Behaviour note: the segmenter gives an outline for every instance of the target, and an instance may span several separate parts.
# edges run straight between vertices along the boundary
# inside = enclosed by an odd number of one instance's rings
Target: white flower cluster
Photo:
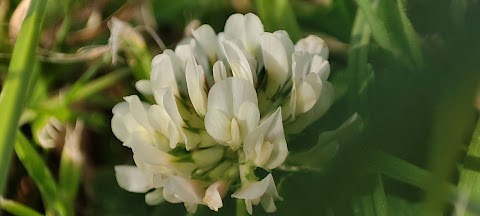
[[[276,210],[274,200],[280,200],[272,174],[268,175],[261,180],[256,176],[255,169],[261,168],[269,172],[282,164],[288,155],[284,127],[293,127],[292,131],[301,130],[324,114],[333,101],[333,88],[327,80],[330,72],[327,47],[321,38],[314,36],[303,38],[295,46],[286,31],[265,32],[260,19],[254,14],[234,14],[227,20],[224,32],[217,35],[209,25],[203,25],[192,32],[193,38],[184,39],[174,50],[167,50],[153,58],[150,80],[140,80],[135,84],[139,91],[154,98],[154,104],[143,103],[137,95],[129,96],[113,108],[112,129],[117,138],[126,146],[132,149],[136,166],[115,166],[118,184],[128,191],[142,193],[148,192],[145,197],[147,204],[154,205],[166,201],[173,203],[183,202],[189,212],[194,212],[199,204],[204,205],[215,211],[222,207],[222,200],[229,190],[233,191],[232,197],[245,200],[248,212],[252,215],[252,205],[261,204],[268,213]]]

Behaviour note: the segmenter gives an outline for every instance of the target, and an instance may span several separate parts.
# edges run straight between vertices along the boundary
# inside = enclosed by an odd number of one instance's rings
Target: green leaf
[[[286,30],[289,34],[293,42],[298,41],[303,35],[297,21],[289,0],[256,0],[256,4],[259,15],[265,27],[265,30],[272,32],[278,30]]]
[[[55,181],[50,171],[40,155],[36,151],[33,146],[21,132],[17,132],[17,141],[15,146],[15,150],[17,155],[19,159],[38,188],[40,192],[46,208],[52,207],[56,200],[57,190]]]
[[[13,215],[18,216],[43,216],[42,214],[18,202],[11,200],[5,199],[1,197],[0,198],[0,208]]]
[[[35,59],[36,47],[39,39],[42,23],[47,1],[45,0],[32,1],[17,38],[8,70],[7,77],[0,96],[0,106],[2,110],[0,113],[0,177],[0,194],[3,194],[8,170],[13,148],[19,119],[25,102],[29,80],[33,70]]]

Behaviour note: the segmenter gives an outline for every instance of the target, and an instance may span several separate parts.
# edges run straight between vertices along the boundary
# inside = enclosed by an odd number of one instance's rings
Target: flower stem
[[[42,22],[45,13],[47,0],[37,0],[31,1],[28,12],[24,20],[14,48],[11,61],[9,65],[7,78],[4,87],[0,96],[0,106],[2,110],[0,117],[1,121],[0,126],[0,194],[3,194],[3,192],[7,178],[8,169],[13,149],[19,118],[24,106],[27,90],[28,83],[34,67],[36,48],[39,38],[41,30]]]
[[[245,201],[241,199],[237,199],[236,202],[236,216],[247,216],[249,215],[247,211],[246,212],[246,208]]]

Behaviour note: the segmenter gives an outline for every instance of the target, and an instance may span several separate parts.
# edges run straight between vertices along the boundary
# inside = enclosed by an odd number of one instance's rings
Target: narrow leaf
[[[365,185],[367,191],[363,191],[363,193],[359,195],[355,195],[353,198],[353,207],[354,215],[359,216],[387,216],[387,201],[383,186],[381,175],[370,175],[363,178]]]
[[[47,207],[53,204],[55,200],[57,190],[55,181],[50,171],[40,155],[36,151],[33,146],[21,132],[17,132],[17,141],[15,146],[15,150],[18,157],[39,190],[42,196],[45,206]]]
[[[44,0],[31,1],[28,12],[24,20],[17,39],[13,52],[11,61],[9,65],[7,77],[0,96],[0,106],[2,110],[0,113],[0,135],[0,194],[3,194],[10,160],[14,144],[18,123],[24,104],[27,92],[27,87],[29,83],[29,79],[33,70],[35,59],[36,48],[39,38],[47,1]]]

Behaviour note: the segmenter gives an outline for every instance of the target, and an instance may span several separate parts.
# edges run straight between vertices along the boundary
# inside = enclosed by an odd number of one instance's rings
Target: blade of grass
[[[464,139],[469,134],[475,115],[474,108],[472,102],[475,97],[476,86],[478,83],[478,73],[477,68],[470,68],[469,65],[454,60],[452,64],[454,65],[450,70],[455,72],[446,72],[443,83],[441,83],[443,88],[438,93],[439,96],[433,113],[432,130],[430,142],[429,161],[429,168],[433,174],[429,177],[426,198],[423,207],[423,211],[424,215],[437,215],[446,208],[444,205],[448,197],[448,189],[443,186],[443,182],[448,181],[454,176],[461,149],[464,148]]]
[[[41,194],[46,209],[53,206],[53,203],[55,203],[57,190],[56,183],[48,167],[45,163],[42,158],[39,154],[33,147],[33,146],[21,132],[17,132],[17,141],[15,146],[15,150],[19,159],[22,163],[30,177],[31,177],[35,184],[38,188]]]
[[[357,0],[358,6],[361,12],[365,17],[372,31],[372,35],[380,46],[388,50],[394,50],[395,45],[394,45],[392,40],[386,28],[383,20],[377,14],[375,9],[379,1],[375,1],[365,0]]]
[[[370,175],[363,178],[364,182],[368,188],[368,194],[362,195],[354,196],[353,201],[353,205],[354,215],[359,216],[385,216],[389,214],[387,214],[388,208],[387,201],[383,186],[381,175]]]
[[[2,110],[0,113],[0,135],[0,194],[3,194],[3,192],[7,178],[7,174],[15,139],[18,123],[25,101],[29,79],[34,67],[36,48],[39,38],[43,19],[47,2],[46,0],[36,0],[31,2],[30,6],[21,28],[13,51],[12,58],[9,65],[7,77],[4,86],[0,95],[0,106]]]
[[[258,13],[261,19],[265,26],[265,30],[270,31],[282,30],[286,30],[289,34],[293,42],[298,41],[303,35],[301,30],[299,26],[289,0],[277,0],[273,1],[269,0],[256,0],[256,4]]]
[[[372,155],[371,159],[367,161],[365,168],[368,172],[375,173],[380,173],[399,181],[419,188],[425,190],[429,189],[429,179],[433,175],[429,172],[405,161],[384,152],[378,151]],[[453,203],[460,197],[462,192],[458,190],[455,186],[444,181],[439,181],[440,186],[447,190],[448,199]],[[468,210],[476,215],[480,215],[480,196],[472,195],[466,206]]]
[[[366,15],[360,10],[357,11],[351,35],[350,48],[348,52],[348,62],[347,71],[350,75],[348,99],[351,113],[359,112],[365,121],[369,121],[368,111],[365,100],[361,99],[366,95],[363,86],[367,86],[371,78],[372,72],[368,65],[368,54],[371,36],[371,28],[367,20]]]
[[[0,197],[0,208],[13,215],[18,216],[42,216],[44,215],[18,202],[11,200],[5,199],[2,197]]]
[[[387,1],[379,1],[378,10],[377,8],[378,14],[380,19],[384,20],[385,26],[396,48],[401,50],[405,53],[411,56],[413,60],[417,66],[422,66],[423,62],[423,58],[421,50],[420,41],[415,30],[407,16],[405,8],[402,0],[389,0]]]
[[[468,193],[468,196],[475,195],[480,197],[480,176],[478,158],[480,158],[480,118],[479,118],[470,144],[468,148],[467,154],[464,163],[463,167],[460,172],[460,176],[458,186],[461,192]],[[464,214],[468,216],[472,216],[475,214],[468,213]]]

